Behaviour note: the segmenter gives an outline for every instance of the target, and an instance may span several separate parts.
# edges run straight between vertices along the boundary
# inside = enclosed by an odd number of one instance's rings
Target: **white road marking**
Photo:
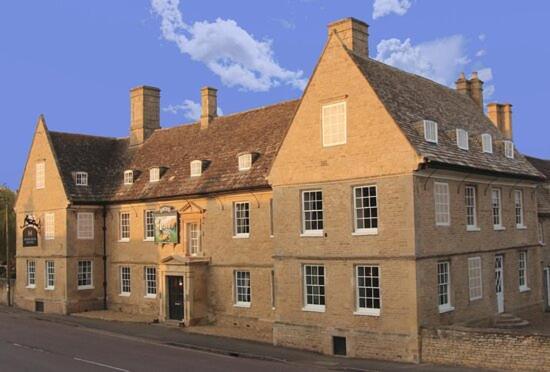
[[[129,370],[101,363],[89,360],[83,359],[76,357],[72,358],[77,361],[106,368],[118,371],[125,372],[130,372]]]

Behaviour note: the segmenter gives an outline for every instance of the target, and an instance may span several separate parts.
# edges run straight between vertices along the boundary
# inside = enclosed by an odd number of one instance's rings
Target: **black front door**
[[[184,297],[183,276],[167,276],[168,296],[169,319],[178,320],[183,320],[184,316]]]

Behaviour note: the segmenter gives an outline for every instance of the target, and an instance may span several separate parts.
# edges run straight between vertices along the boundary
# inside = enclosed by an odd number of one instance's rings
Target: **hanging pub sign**
[[[38,246],[38,232],[39,224],[34,216],[30,215],[26,215],[24,221],[22,233],[22,237],[23,247],[29,247]]]
[[[170,243],[175,244],[179,243],[179,224],[178,213],[173,208],[169,207],[162,207],[160,211],[154,214],[155,222],[155,243],[160,244],[165,244]]]

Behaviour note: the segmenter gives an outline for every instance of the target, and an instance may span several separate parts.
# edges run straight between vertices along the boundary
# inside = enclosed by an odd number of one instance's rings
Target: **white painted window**
[[[317,311],[325,312],[325,267],[322,265],[303,265],[304,285],[304,310]]]
[[[78,186],[88,186],[88,173],[79,171],[80,172],[76,172],[75,177],[77,187]]]
[[[476,300],[482,298],[482,272],[481,257],[469,257],[468,260],[468,267],[469,289],[469,295],[470,301]]]
[[[198,222],[187,223],[187,227],[188,247],[189,251],[192,256],[195,256],[201,253],[200,236],[200,228]]]
[[[513,159],[514,157],[514,143],[511,141],[504,141],[504,152],[506,157],[509,158]]]
[[[354,234],[378,234],[378,213],[377,190],[377,186],[362,186],[353,188],[354,198]]]
[[[144,276],[146,292],[144,296],[153,298],[156,297],[157,291],[157,272],[155,267],[145,267],[144,270]]]
[[[501,190],[495,188],[491,190],[492,210],[492,215],[493,225],[494,229],[503,229],[502,220],[502,215],[501,194]]]
[[[53,290],[55,287],[55,265],[54,261],[48,260],[46,261],[45,262],[45,289],[49,290]]]
[[[126,185],[130,185],[134,183],[134,172],[131,170],[126,170],[124,173],[124,184]]]
[[[425,140],[428,142],[434,143],[438,143],[438,123],[430,120],[424,120],[423,122],[424,128],[424,132]]]
[[[460,149],[467,150],[469,150],[469,137],[468,132],[462,129],[456,129],[456,133],[457,145]]]
[[[152,182],[158,182],[160,179],[160,168],[158,167],[154,167],[149,170],[149,181]]]
[[[346,102],[341,102],[337,103],[322,106],[322,128],[323,146],[325,147],[345,144],[347,140],[346,117]]]
[[[152,210],[145,210],[144,213],[144,239],[149,241],[150,240],[154,240],[155,228],[154,211]]]
[[[44,234],[46,240],[53,240],[55,237],[55,214],[53,213],[46,213],[45,216]]]
[[[130,267],[126,266],[122,266],[121,268],[120,266],[120,295],[127,296],[129,296],[131,292],[131,272]]]
[[[251,296],[250,271],[235,271],[234,275],[235,277],[235,305],[243,307],[250,307],[251,301]]]
[[[250,204],[247,202],[234,202],[234,237],[241,237],[245,238],[249,237],[250,231]]]
[[[477,210],[476,191],[476,187],[471,185],[465,186],[465,200],[466,220],[467,230],[473,230],[477,229]]]
[[[514,193],[515,215],[515,220],[517,229],[518,228],[525,228],[524,219],[523,197],[523,193],[522,190],[515,190]]]
[[[77,214],[77,239],[94,239],[94,214],[89,212],[81,212]]]
[[[323,218],[323,198],[322,191],[318,190],[312,191],[302,191],[302,229],[303,235],[310,236],[322,236],[323,234],[324,223]]]
[[[90,260],[82,260],[78,262],[77,281],[78,289],[89,289],[93,288],[93,262]]]
[[[130,213],[128,212],[121,212],[119,215],[119,237],[120,241],[129,241],[130,237]]]
[[[377,316],[380,315],[381,302],[380,287],[380,270],[378,266],[365,265],[356,266],[356,314],[373,315]]]
[[[46,164],[45,166],[45,161],[38,161],[36,164],[35,178],[36,184],[36,189],[41,189],[45,188],[45,170]]]
[[[251,169],[252,163],[252,154],[248,153],[247,154],[243,154],[238,157],[238,163],[239,171],[243,171]]]
[[[451,285],[450,268],[450,264],[447,260],[443,262],[438,262],[437,265],[438,291],[438,307],[440,312],[444,312],[448,311],[453,310],[451,303]]]
[[[36,286],[36,264],[34,260],[28,260],[27,263],[27,282],[26,287],[29,288],[35,288]]]
[[[437,226],[450,226],[450,203],[449,186],[447,183],[435,182],[434,185],[435,211],[435,220]]]
[[[270,219],[270,236],[273,237],[274,235],[274,210],[273,199],[270,199],[269,205]]]
[[[519,254],[518,267],[519,289],[520,291],[524,291],[529,290],[527,280],[527,251],[520,251]]]
[[[537,228],[538,234],[538,240],[540,244],[544,244],[545,243],[544,238],[544,230],[543,225],[541,221],[539,221],[538,224],[538,230]]]
[[[486,133],[481,135],[482,143],[482,151],[485,153],[493,153],[492,137],[490,134]]]
[[[192,160],[190,164],[190,176],[193,177],[197,177],[201,176],[202,172],[202,168],[203,164],[201,160]]]

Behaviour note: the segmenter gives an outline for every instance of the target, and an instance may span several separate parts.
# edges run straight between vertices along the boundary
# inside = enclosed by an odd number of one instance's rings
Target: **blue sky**
[[[370,24],[370,56],[452,86],[459,72],[479,71],[486,83],[486,101],[511,102],[514,106],[514,139],[521,152],[550,159],[550,121],[547,117],[550,81],[547,65],[550,55],[549,33],[550,1],[408,0],[330,0],[224,1],[116,0],[73,1],[65,0],[11,1],[0,4],[0,157],[0,182],[14,188],[18,187],[38,115],[43,113],[51,130],[121,137],[127,135],[129,124],[129,88],[144,84],[162,88],[162,126],[166,127],[191,121],[196,114],[200,87],[210,85],[218,88],[219,105],[224,114],[298,97],[319,56],[326,38],[326,24],[349,15],[363,20]]]

